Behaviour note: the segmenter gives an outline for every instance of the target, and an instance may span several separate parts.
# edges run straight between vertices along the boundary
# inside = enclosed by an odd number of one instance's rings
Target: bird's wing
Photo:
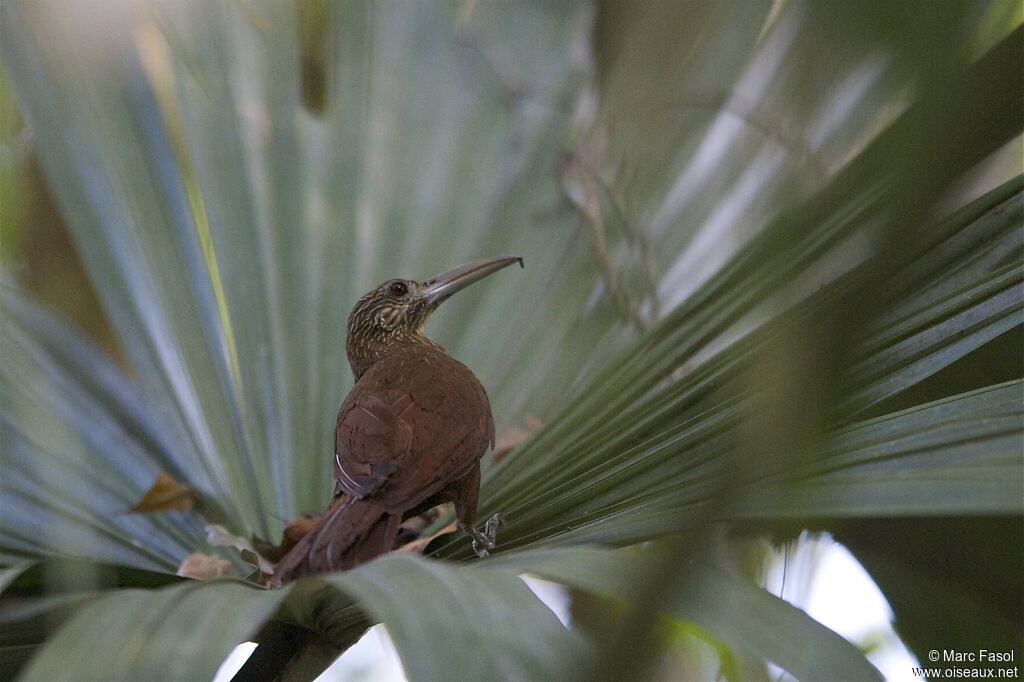
[[[410,448],[413,434],[411,425],[402,419],[410,401],[393,400],[402,396],[391,396],[388,391],[367,390],[367,386],[357,385],[339,411],[335,433],[334,475],[337,482],[336,494],[344,491],[360,499],[378,491],[398,467],[403,454]]]
[[[373,496],[391,509],[408,509],[432,495],[469,470],[493,442],[494,426],[486,393],[468,368],[442,353],[425,353],[380,361],[360,378],[339,412],[335,436],[335,455],[334,466],[338,492],[346,492],[357,497]]]

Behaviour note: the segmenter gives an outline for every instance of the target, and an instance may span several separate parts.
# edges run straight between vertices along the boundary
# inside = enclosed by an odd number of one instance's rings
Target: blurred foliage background
[[[208,679],[235,644],[301,632],[282,677],[311,679],[375,621],[386,624],[410,679],[765,679],[769,662],[797,679],[878,679],[861,651],[760,586],[767,546],[826,531],[851,550],[889,599],[898,633],[922,662],[928,649],[1007,650],[1019,644],[1024,618],[1020,566],[1024,564],[1022,165],[1023,13],[1019,1],[869,2],[388,1],[66,2],[10,1],[1,7],[2,46],[0,480],[0,649],[5,677],[64,679],[71,659],[83,679]],[[486,461],[481,514],[503,512],[498,554],[478,563],[461,534],[435,540],[428,552],[446,562],[401,555],[271,592],[246,579],[251,557],[207,534],[214,523],[242,539],[277,540],[283,524],[329,499],[332,419],[351,382],[344,354],[344,319],[357,296],[390,276],[423,278],[477,256],[522,254],[526,272],[469,290],[438,312],[427,331],[476,372],[490,392],[502,443]],[[177,511],[129,513],[162,471],[188,488],[189,504]],[[529,573],[571,588],[574,614],[566,629],[518,578]],[[235,576],[197,582],[174,576],[190,553],[218,557]]]

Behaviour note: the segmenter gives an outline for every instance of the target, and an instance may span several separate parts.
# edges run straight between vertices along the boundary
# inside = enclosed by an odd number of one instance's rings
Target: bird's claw
[[[489,556],[490,552],[494,547],[494,545],[488,542],[487,539],[482,537],[478,538],[473,538],[472,545],[474,551],[479,558],[485,558]]]
[[[496,547],[496,538],[497,528],[504,523],[500,513],[496,513],[489,518],[485,524],[483,533],[475,528],[471,528],[471,534],[473,538],[472,545],[474,551],[478,557],[483,558],[487,557]]]

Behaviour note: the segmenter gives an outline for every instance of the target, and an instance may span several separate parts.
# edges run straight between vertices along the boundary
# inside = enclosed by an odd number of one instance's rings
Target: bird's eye
[[[406,295],[408,293],[408,289],[407,285],[403,282],[397,281],[399,282],[394,282],[389,285],[389,290],[391,294],[397,297],[401,297]]]

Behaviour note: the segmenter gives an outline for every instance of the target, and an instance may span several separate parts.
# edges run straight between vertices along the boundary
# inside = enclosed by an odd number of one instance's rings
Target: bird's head
[[[390,279],[372,290],[359,299],[349,317],[347,327],[347,351],[352,371],[357,379],[375,362],[409,344],[426,344],[438,347],[423,334],[423,327],[432,312],[451,296],[475,282],[517,261],[522,267],[522,258],[513,256],[476,260],[421,282],[407,279]]]

